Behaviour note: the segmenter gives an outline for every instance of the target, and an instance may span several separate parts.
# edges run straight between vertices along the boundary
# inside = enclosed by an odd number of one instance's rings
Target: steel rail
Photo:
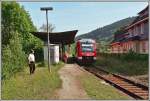
[[[93,74],[99,78],[102,79],[116,88],[122,91],[127,94],[136,99],[147,100],[148,100],[148,87],[140,83],[138,83],[134,81],[128,79],[123,76],[117,74],[111,73],[105,70],[94,66],[95,67],[90,68],[92,67],[84,67],[85,69]],[[105,72],[103,73],[107,74],[105,76],[103,75],[99,72]],[[107,75],[111,75],[112,76],[108,77],[106,76]]]

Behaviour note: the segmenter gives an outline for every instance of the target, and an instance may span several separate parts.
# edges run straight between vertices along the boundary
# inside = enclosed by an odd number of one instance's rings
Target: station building
[[[138,13],[138,15],[132,23],[125,27],[124,28],[124,32],[126,33],[122,33],[114,36],[114,39],[110,45],[111,49],[111,53],[126,53],[130,51],[128,50],[131,50],[137,53],[144,54],[148,54],[149,40],[148,42],[149,38],[149,6],[147,6],[147,7]]]

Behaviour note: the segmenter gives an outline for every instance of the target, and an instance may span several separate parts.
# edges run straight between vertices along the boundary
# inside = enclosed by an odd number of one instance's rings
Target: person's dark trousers
[[[35,63],[33,61],[32,66],[32,73],[34,73],[35,69]]]
[[[34,62],[30,62],[29,66],[30,68],[30,74],[33,74],[35,70],[35,63]]]

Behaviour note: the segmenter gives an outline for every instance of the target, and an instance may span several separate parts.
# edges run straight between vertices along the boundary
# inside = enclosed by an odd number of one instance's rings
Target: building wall
[[[122,49],[123,51],[121,52],[126,53],[129,51],[129,44],[131,43],[127,42],[122,42]]]
[[[116,45],[112,45],[114,46],[111,46],[111,53],[118,53],[118,47]]]
[[[52,63],[58,63],[59,61],[59,45],[51,45],[50,48],[50,63],[54,64]],[[46,45],[43,47],[44,53],[44,60],[47,61],[48,61],[48,47]]]
[[[130,51],[128,50],[133,50],[134,52],[143,54],[148,53],[148,47],[149,45],[148,40],[142,41],[135,41],[137,40],[133,41],[123,42],[122,41],[121,46],[116,45],[118,44],[112,45],[111,52],[114,53],[126,53]],[[129,33],[127,37],[130,37],[138,35],[143,35],[147,34],[148,37],[149,31],[149,26],[148,21],[149,20],[145,21],[139,24],[134,26],[129,29],[128,28],[128,33]]]
[[[148,37],[149,31],[149,27],[148,20],[147,20],[143,22],[137,25],[136,25],[128,30],[130,36],[129,37],[137,35],[147,35]],[[131,46],[134,51],[134,52],[143,54],[148,53],[148,40],[144,40],[146,41],[133,41]]]
[[[149,50],[149,44],[148,40],[142,40],[144,41],[140,41],[140,53],[143,54],[148,54]]]
[[[144,54],[148,54],[149,50],[149,44],[148,40],[143,40],[145,41],[130,41],[121,43],[121,45],[117,45],[116,43],[116,45],[112,45],[111,48],[111,53],[127,53],[131,50],[137,53]]]
[[[128,28],[129,37],[138,35],[143,34],[148,34],[149,30],[149,26],[148,21],[149,20],[144,21],[134,26],[129,29]]]
[[[122,47],[118,44],[114,44],[116,45],[112,45],[110,49],[111,49],[111,53],[122,53],[123,52]]]
[[[118,46],[117,44],[112,44],[111,47],[111,52],[114,53],[126,53],[130,51],[128,50],[133,50],[134,52],[143,54],[148,53],[149,53],[148,47],[149,49],[149,43],[148,38],[143,39],[145,40],[138,40],[123,42],[119,43],[122,45]],[[144,17],[146,18],[143,18],[143,21],[141,20],[138,22],[140,23],[135,22],[135,23],[127,27],[130,28],[126,30],[128,30],[127,34],[124,35],[128,35],[125,37],[129,37],[127,38],[132,37],[138,35],[143,36],[141,35],[148,37],[149,31],[149,25],[148,21],[149,22],[148,18]],[[139,13],[139,17],[143,17],[147,15],[148,15],[148,12],[149,14],[147,7],[145,11],[144,9],[144,12]],[[139,22],[141,21],[143,22]],[[134,24],[136,23],[138,24]]]
[[[145,23],[144,21],[144,29],[143,27],[144,31],[143,30],[144,34],[149,34],[149,24],[147,20]]]

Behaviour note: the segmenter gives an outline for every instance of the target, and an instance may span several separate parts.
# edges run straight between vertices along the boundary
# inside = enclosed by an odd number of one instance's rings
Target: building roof
[[[141,18],[141,16],[137,16],[135,20],[131,23],[131,25],[135,23],[144,19],[148,17],[148,14],[145,15],[144,14]]]
[[[145,14],[143,16],[142,12],[143,13],[149,10],[149,6],[148,6],[140,12],[137,14],[139,14],[133,22],[127,27],[125,28],[128,29],[134,26],[135,25],[140,24],[138,23],[145,21],[146,19],[147,21],[149,17],[149,13],[148,15],[149,12]],[[142,14],[142,16],[139,15]]]
[[[126,38],[125,39],[120,41],[121,42],[133,41],[138,40],[139,41],[144,40],[148,40],[148,34],[142,34],[138,35]]]
[[[140,40],[140,36],[138,35],[136,36],[134,36],[126,38],[120,42],[124,42],[131,41]]]
[[[143,13],[144,12],[149,9],[149,4],[148,6],[143,9],[143,10],[138,13],[139,14]]]
[[[76,34],[77,34],[78,30],[71,30],[73,31],[59,32],[49,33],[49,39],[51,44],[64,44],[65,45],[74,43],[74,39]],[[31,32],[32,34],[40,39],[45,42],[47,42],[47,35],[48,37],[47,32]]]
[[[133,41],[137,40],[138,41],[144,40],[148,40],[149,36],[148,38],[148,34],[142,34],[138,35],[129,37],[122,37],[114,39],[111,43],[112,44],[118,42],[122,42]]]
[[[139,40],[148,40],[149,36],[148,38],[148,33],[146,34],[142,34],[134,36],[128,37],[125,36],[128,35],[126,36],[130,35],[128,33],[125,33],[121,34],[119,36],[119,34],[114,37],[114,39],[111,43],[111,44],[119,42],[124,42],[137,40],[141,41]],[[148,6],[140,12],[139,13],[138,12],[139,16],[137,16],[135,20],[129,25],[126,27],[125,26],[125,30],[128,30],[132,27],[142,22],[147,21],[149,20],[148,16],[149,17],[148,13],[150,12],[144,14],[141,16],[139,15],[149,10],[149,6]]]

